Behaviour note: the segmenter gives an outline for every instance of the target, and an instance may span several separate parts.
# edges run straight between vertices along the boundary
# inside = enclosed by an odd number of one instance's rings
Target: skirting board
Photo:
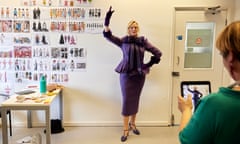
[[[88,122],[63,122],[63,126],[70,127],[120,127],[122,126],[122,122],[121,121],[117,122],[109,121],[102,121],[104,122],[98,121],[90,121]],[[144,127],[157,127],[166,126],[170,126],[170,123],[167,121],[138,121],[135,123],[139,126]],[[13,124],[14,127],[27,127],[26,123],[22,122],[18,122]],[[34,123],[33,121],[33,127],[44,127],[45,125],[45,123]]]

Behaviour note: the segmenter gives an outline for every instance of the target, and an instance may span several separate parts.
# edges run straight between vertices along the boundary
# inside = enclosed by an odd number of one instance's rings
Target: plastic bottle
[[[45,94],[47,90],[47,88],[45,76],[42,76],[40,80],[40,92],[41,94]]]

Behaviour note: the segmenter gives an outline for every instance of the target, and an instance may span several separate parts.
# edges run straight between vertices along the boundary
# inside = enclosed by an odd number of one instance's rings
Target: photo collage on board
[[[0,6],[0,83],[18,83],[39,82],[40,78],[42,75],[46,76],[48,82],[61,83],[67,83],[69,80],[69,74],[72,72],[85,72],[87,68],[87,48],[81,45],[81,41],[78,39],[79,35],[90,34],[102,34],[103,24],[102,8],[92,7],[92,0],[61,0],[57,1],[45,0],[20,0],[20,7],[8,6]]]

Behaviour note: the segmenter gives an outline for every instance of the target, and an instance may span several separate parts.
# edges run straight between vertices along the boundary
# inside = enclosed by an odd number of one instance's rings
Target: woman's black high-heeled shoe
[[[129,123],[129,127],[131,131],[132,130],[134,134],[139,135],[140,135],[140,131],[137,129],[135,124]]]
[[[129,130],[125,130],[124,129],[123,134],[121,137],[121,141],[124,142],[126,141],[129,134]]]

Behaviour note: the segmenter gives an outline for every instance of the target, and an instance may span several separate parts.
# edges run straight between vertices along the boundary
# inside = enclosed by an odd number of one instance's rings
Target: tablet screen
[[[193,107],[194,110],[199,100],[203,97],[210,94],[211,92],[211,86],[209,81],[182,81],[181,84],[181,94],[183,97],[187,97],[190,94],[192,98],[193,105],[194,109]]]

